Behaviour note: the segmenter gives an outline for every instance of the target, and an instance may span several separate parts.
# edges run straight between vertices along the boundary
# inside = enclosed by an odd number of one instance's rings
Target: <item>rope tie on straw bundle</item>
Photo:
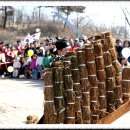
[[[83,97],[81,96],[77,96],[74,98],[80,99]]]
[[[120,89],[121,85],[118,86],[114,86],[117,88],[119,87]]]
[[[85,78],[81,78],[81,80],[88,79],[87,77]]]
[[[71,119],[75,119],[75,117],[65,117]]]
[[[107,77],[107,79],[114,79],[114,77]]]
[[[93,100],[90,102],[99,102],[97,100]]]
[[[81,92],[85,94],[90,94],[90,92]]]
[[[63,83],[63,81],[55,81],[57,82],[53,82],[56,83]]]
[[[103,58],[103,56],[96,56],[98,57],[94,57],[97,58]]]
[[[72,69],[72,71],[75,70],[80,70],[78,69]]]
[[[63,113],[61,112],[65,111],[66,108],[62,109],[59,113]]]
[[[81,64],[78,66],[82,66],[80,67],[85,66],[86,66],[86,64]]]
[[[104,54],[109,53],[109,51],[105,51],[105,52],[102,53]]]
[[[99,82],[99,84],[105,84],[105,82]]]
[[[126,82],[124,81],[129,82],[130,82],[130,80],[126,80],[124,79],[121,81]]]
[[[90,106],[81,106],[84,108],[90,108]]]
[[[90,62],[86,62],[89,63],[95,63],[95,61],[88,61]]]
[[[98,87],[90,87],[93,88],[98,89]]]
[[[113,61],[111,62],[113,63],[119,61],[117,60]]]
[[[48,101],[50,100],[44,102],[49,103],[51,103],[55,101],[53,100]]]
[[[62,96],[56,96],[53,98],[61,99],[64,97]]]
[[[104,71],[104,69],[100,70],[96,70],[99,71]]]
[[[73,91],[73,89],[67,89],[64,91]]]
[[[45,88],[50,88],[54,86],[52,85],[47,85],[49,86],[45,86]]]
[[[69,102],[66,104],[75,104],[75,102]]]
[[[105,91],[109,93],[114,93],[114,91]]]
[[[79,85],[81,83],[72,83],[75,85]]]
[[[66,76],[73,76],[71,74],[69,75],[63,75]]]
[[[108,49],[111,50],[115,50],[115,48],[110,48],[112,49]]]
[[[107,96],[103,95],[98,97],[104,97],[105,98]]]
[[[92,48],[84,48],[87,49],[94,49],[94,47],[90,47]]]
[[[112,67],[112,64],[109,64],[111,65],[105,66],[105,68]]]
[[[95,75],[88,75],[91,76],[97,76]]]

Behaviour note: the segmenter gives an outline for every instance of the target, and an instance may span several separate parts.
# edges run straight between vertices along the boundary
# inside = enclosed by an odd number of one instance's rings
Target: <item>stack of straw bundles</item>
[[[45,69],[44,80],[45,84],[44,93],[44,101],[45,99],[44,108],[44,124],[55,124],[56,122],[56,114],[54,102],[54,93],[53,82],[52,69],[48,68],[50,69]]]
[[[63,68],[61,67],[53,67],[53,77],[54,81],[53,79],[54,83],[54,101],[57,114],[57,118],[56,123],[58,123],[63,124],[65,120],[65,108],[64,93],[63,78]]]
[[[84,49],[77,49],[77,55],[79,67],[80,76],[80,80],[82,91],[82,107],[83,123],[86,124],[90,124],[91,122],[91,117],[90,102],[90,84],[88,78],[88,74],[86,66],[85,52]]]
[[[65,123],[68,124],[75,124],[75,97],[73,89],[73,83],[71,69],[71,65],[70,58],[68,57],[66,57],[64,61],[64,84],[66,95],[66,112],[65,117],[66,115]]]
[[[97,74],[97,78],[99,83],[98,84],[98,93],[99,109],[99,117],[100,119],[104,117],[106,114],[107,103],[106,102],[106,85],[105,83],[106,79],[106,75],[104,65],[103,53],[102,48],[101,40],[98,40],[93,42],[95,53],[96,68]]]
[[[73,83],[73,87],[75,94],[75,123],[78,124],[83,124],[82,110],[81,107],[82,97],[82,93],[80,81],[80,74],[78,64],[78,60],[76,54],[75,56],[71,56],[71,61],[72,75]]]
[[[130,67],[128,66],[129,67],[125,67],[123,71],[122,78],[122,87],[123,99],[124,103],[130,100]]]

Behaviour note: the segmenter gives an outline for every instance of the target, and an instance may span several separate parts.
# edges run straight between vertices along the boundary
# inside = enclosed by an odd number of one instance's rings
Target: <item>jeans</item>
[[[37,69],[32,69],[32,77],[33,79],[37,79]]]

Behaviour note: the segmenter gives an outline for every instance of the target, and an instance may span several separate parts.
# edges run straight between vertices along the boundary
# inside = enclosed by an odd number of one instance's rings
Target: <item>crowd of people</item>
[[[28,41],[24,47],[19,39],[17,42],[15,46],[10,44],[5,44],[4,42],[0,42],[0,74],[3,78],[5,76],[9,76],[12,78],[19,78],[19,77],[22,73],[26,78],[39,79],[43,79],[43,72],[44,68],[48,68],[53,66],[53,62],[56,60],[62,60],[63,57],[67,51],[75,51],[75,49],[76,49],[83,46],[88,40],[86,36],[82,35],[82,36],[75,38],[66,39],[64,36],[64,38],[56,37],[54,39],[52,38],[48,38],[43,41],[44,42],[33,41],[32,43],[28,43]],[[11,66],[14,68],[13,72],[8,72],[8,67]],[[33,55],[31,56],[28,55],[29,50],[33,50]]]
[[[87,36],[82,35],[82,36],[76,38],[72,38],[68,39],[64,37],[64,38],[55,37],[54,39],[52,38],[48,38],[43,41],[44,42],[33,41],[32,43],[28,43],[28,41],[24,47],[19,39],[17,42],[15,46],[10,44],[5,44],[4,42],[0,42],[0,76],[5,77],[3,76],[8,76],[12,78],[19,78],[19,77],[21,74],[25,76],[25,78],[39,79],[43,79],[43,72],[45,68],[48,68],[53,66],[53,62],[56,60],[62,60],[67,51],[73,51],[73,52],[78,48],[83,47],[85,43],[92,43],[89,41],[93,40],[93,37],[88,40]],[[115,48],[117,52],[118,59],[123,69],[124,65],[128,65],[128,59],[122,56],[122,49],[128,47],[129,49],[130,45],[130,43],[127,39],[123,42],[119,39],[118,38],[115,42]],[[13,71],[12,72],[8,72],[8,67],[11,66],[13,67]],[[33,50],[33,55],[31,56],[28,55],[29,50]]]

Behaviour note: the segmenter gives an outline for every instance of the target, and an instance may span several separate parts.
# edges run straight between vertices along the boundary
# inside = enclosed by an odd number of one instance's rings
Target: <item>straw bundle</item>
[[[100,56],[95,58],[96,65],[96,69],[99,70],[103,70],[104,68],[104,61],[103,56]]]
[[[82,92],[90,92],[90,87],[91,89],[90,83],[88,79],[88,78],[84,79],[81,79],[80,83],[82,87]]]
[[[95,46],[94,47],[95,57],[99,57],[103,55],[102,47],[101,40],[98,40],[91,43]]]
[[[90,61],[92,62],[87,62],[87,67],[88,73],[89,75],[93,75],[96,74],[96,68],[95,61]]]
[[[109,49],[114,48],[114,42],[112,36],[110,35],[111,36],[107,36],[105,37],[108,44],[108,47]]]
[[[109,51],[111,55],[112,61],[118,60],[117,59],[117,53],[115,49],[116,48],[113,48],[109,49]]]
[[[121,85],[122,79],[122,72],[118,73],[116,73],[115,78],[116,82],[116,86],[117,86]]]
[[[94,75],[88,75],[88,78],[91,85],[92,85],[98,82],[96,74]]]
[[[75,124],[75,104],[71,103],[70,105],[68,102],[66,110],[66,124]]]
[[[88,62],[95,61],[95,57],[94,48],[92,44],[85,44],[85,51],[86,61]]]
[[[120,86],[116,86],[114,90],[115,96],[115,107],[118,108],[122,105],[123,102],[122,97],[122,89],[121,84]]]
[[[106,95],[106,83],[104,82],[99,82],[98,85],[98,96],[100,97],[101,96]]]
[[[110,77],[112,78],[107,78],[106,81],[106,91],[114,91],[115,87],[116,87],[115,82],[115,77]]]
[[[98,100],[98,87],[91,87],[90,93],[91,99],[91,101],[96,100]]]
[[[122,68],[121,70],[121,66],[118,60],[116,60],[112,62],[113,67],[114,66],[116,73],[117,73],[121,72]]]
[[[44,81],[45,85],[44,92],[44,101],[45,99],[44,108],[44,123],[47,124],[55,124],[56,122],[56,116],[54,102],[54,95],[53,84],[52,69],[45,69]]]
[[[109,51],[103,53],[104,63],[105,66],[108,66],[112,64],[112,61],[111,56]]]
[[[122,87],[123,99],[124,103],[130,100],[130,67],[128,66],[129,67],[125,67],[123,71],[122,78]]]
[[[79,65],[86,64],[85,53],[84,49],[77,49],[76,53],[77,52],[78,63]]]
[[[108,48],[108,44],[105,38],[103,38],[101,39],[102,47],[103,52],[107,52],[109,47]]]
[[[91,123],[94,124],[99,120],[99,105],[98,101],[91,101],[91,114],[92,112],[91,117]]]
[[[114,104],[115,98],[114,91],[107,91],[106,95],[107,101],[107,110],[110,114],[111,113],[114,111],[115,111],[115,102]]]
[[[65,106],[64,97],[63,90],[64,92],[63,79],[63,68],[61,67],[53,67],[53,72],[54,86],[54,96],[55,106],[57,114],[57,123],[64,123],[65,117]]]
[[[111,32],[107,31],[103,32],[101,32],[101,37],[104,37],[111,36]]]
[[[106,76],[107,77],[114,77],[116,74],[116,72],[113,65],[108,65],[110,66],[105,66]]]
[[[104,69],[102,70],[97,70],[97,79],[101,82],[105,81],[106,77],[106,74]]]
[[[91,124],[91,111],[90,106],[82,106],[83,119],[83,123],[86,124]]]

